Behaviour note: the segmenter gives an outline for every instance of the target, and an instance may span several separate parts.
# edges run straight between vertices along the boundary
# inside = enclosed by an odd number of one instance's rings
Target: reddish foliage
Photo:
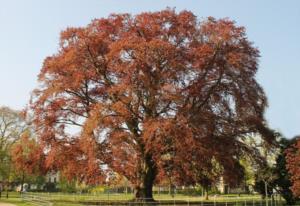
[[[21,136],[19,140],[12,146],[11,151],[12,162],[15,169],[15,170],[27,175],[38,175],[42,174],[44,170],[43,168],[44,156],[40,146],[39,146],[35,140],[31,138],[29,132],[24,132]]]
[[[296,143],[286,150],[287,168],[290,175],[291,176],[292,188],[291,188],[293,192],[296,197],[300,197],[300,155],[300,139],[298,136],[298,139]]]
[[[265,121],[263,115],[266,104],[266,98],[262,89],[255,79],[259,53],[246,38],[244,28],[238,27],[231,20],[210,18],[199,23],[193,13],[184,10],[178,14],[173,10],[168,9],[158,12],[146,12],[133,17],[129,14],[112,15],[107,18],[97,19],[86,27],[78,28],[69,28],[62,32],[59,53],[45,59],[39,78],[40,85],[33,97],[32,107],[39,136],[48,152],[48,166],[62,170],[68,175],[90,183],[100,181],[99,177],[105,178],[106,171],[112,170],[126,177],[138,188],[151,188],[154,181],[170,175],[177,183],[190,184],[216,178],[211,172],[217,162],[227,180],[240,180],[236,176],[242,174],[238,162],[239,156],[246,155],[259,158],[257,150],[247,145],[244,141],[249,133],[261,133],[270,144],[274,138],[273,133],[265,127]],[[81,130],[76,133],[69,125],[78,126]],[[150,190],[144,193],[150,194]]]

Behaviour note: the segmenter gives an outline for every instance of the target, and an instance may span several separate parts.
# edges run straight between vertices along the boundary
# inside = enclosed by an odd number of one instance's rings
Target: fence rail
[[[262,199],[258,196],[232,196],[228,197],[220,196],[211,196],[209,201],[204,201],[204,197],[201,200],[191,197],[163,198],[156,198],[155,201],[151,201],[148,199],[140,199],[132,200],[132,197],[123,196],[116,194],[109,194],[109,197],[104,194],[99,195],[93,194],[69,194],[37,193],[22,193],[22,199],[35,205],[46,206],[52,206],[55,201],[55,206],[57,205],[62,206],[67,205],[78,206],[107,205],[139,206],[143,205],[170,206],[188,206],[192,205],[197,206],[277,206],[284,205],[280,197],[274,196],[268,199]]]
[[[51,201],[46,199],[45,197],[37,195],[30,194],[26,193],[22,193],[21,196],[22,200],[28,202],[29,202],[34,205],[41,206],[51,206],[54,204]]]

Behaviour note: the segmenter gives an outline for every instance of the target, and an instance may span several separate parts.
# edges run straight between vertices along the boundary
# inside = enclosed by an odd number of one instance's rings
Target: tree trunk
[[[208,187],[203,188],[205,189],[205,200],[209,200],[208,193]]]
[[[268,206],[268,188],[267,183],[268,182],[264,181],[265,187],[265,192],[266,202],[266,206]]]
[[[135,189],[135,199],[138,201],[148,202],[152,202],[154,201],[153,196],[153,187],[155,179],[157,174],[157,170],[155,164],[152,159],[151,155],[146,155],[145,161],[144,162],[144,166],[142,170],[141,181],[140,179],[141,184],[136,186]]]
[[[24,180],[25,178],[24,172],[23,170],[21,184],[21,188],[20,193],[24,192],[23,191]]]
[[[8,200],[9,195],[8,191],[9,187],[9,183],[10,185],[9,181],[6,185],[6,197]]]

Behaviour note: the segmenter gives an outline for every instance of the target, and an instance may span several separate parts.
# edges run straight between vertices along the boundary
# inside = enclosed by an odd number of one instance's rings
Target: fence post
[[[282,197],[280,193],[279,198],[279,204],[282,205]]]
[[[175,196],[173,194],[173,205],[175,206]]]
[[[214,206],[216,206],[216,195],[214,195]]]
[[[260,206],[262,206],[262,197],[260,197]]]

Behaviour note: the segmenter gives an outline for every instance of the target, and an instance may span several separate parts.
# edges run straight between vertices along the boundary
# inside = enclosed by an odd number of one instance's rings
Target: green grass
[[[117,200],[122,201],[126,201],[130,200],[134,198],[133,194],[109,194],[105,193],[95,194],[77,194],[55,193],[28,193],[30,194],[37,195],[44,198],[56,201],[62,200],[65,201],[81,201],[90,200],[109,201],[113,201]],[[251,200],[255,199],[256,200],[260,200],[260,196],[258,195],[239,195],[241,196],[233,195],[219,195],[215,196],[211,195],[209,198],[208,202],[214,201],[218,202],[238,200],[239,201]],[[202,201],[207,202],[207,200],[205,200],[199,195],[190,195],[176,194],[174,197],[168,194],[154,194],[154,199],[157,200],[181,200],[198,201]]]
[[[53,202],[53,206],[73,206],[80,205],[80,203],[107,202],[127,202],[133,199],[133,194],[103,194],[105,193],[97,194],[74,194],[52,193],[27,193],[45,200]],[[199,206],[201,202],[205,205],[214,205],[215,202],[219,205],[225,204],[226,202],[231,203],[237,206],[244,206],[246,201],[248,205],[260,205],[261,201],[261,197],[258,195],[217,195],[215,196],[211,195],[208,200],[204,200],[203,197],[195,195],[192,196],[190,195],[177,194],[173,197],[167,194],[154,194],[154,199],[159,202],[164,203],[185,202],[194,203],[198,202]],[[32,206],[31,204],[23,201],[19,198],[14,197],[9,199],[3,198],[0,201],[14,204],[18,206]]]
[[[17,206],[33,206],[33,205],[27,202],[22,201],[22,199],[18,197],[14,197],[12,198],[7,198],[9,199],[4,198],[0,199],[0,203],[9,203],[13,204]]]
[[[20,194],[21,193],[17,192],[12,191],[14,192],[9,192],[8,195],[9,198],[6,198],[6,192],[2,192],[2,196],[0,200],[0,203],[9,203],[13,204],[17,206],[33,206],[33,205],[29,203],[24,201],[20,198]]]

